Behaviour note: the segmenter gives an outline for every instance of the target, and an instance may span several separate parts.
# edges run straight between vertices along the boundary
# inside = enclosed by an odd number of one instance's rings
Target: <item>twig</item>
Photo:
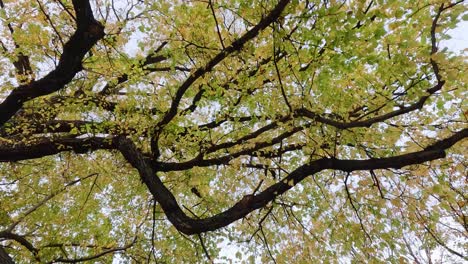
[[[200,243],[205,254],[205,255],[209,261],[210,263],[214,263],[211,258],[205,245],[201,235],[199,234],[197,234],[198,237],[200,241]]]
[[[212,0],[209,0],[209,6],[211,10],[213,17],[215,21],[217,32],[222,48],[225,49],[225,47],[220,31],[219,26],[213,5]]]

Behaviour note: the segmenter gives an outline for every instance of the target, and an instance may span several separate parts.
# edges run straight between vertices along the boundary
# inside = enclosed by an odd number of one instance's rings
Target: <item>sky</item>
[[[453,51],[458,52],[460,52],[464,50],[464,54],[468,56],[468,21],[462,21],[457,28],[456,28],[447,32],[453,38],[442,42],[442,46],[446,47]]]

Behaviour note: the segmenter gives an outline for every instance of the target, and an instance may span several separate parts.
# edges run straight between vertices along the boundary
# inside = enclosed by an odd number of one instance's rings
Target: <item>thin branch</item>
[[[270,247],[267,239],[265,234],[263,230],[263,227],[260,227],[260,233],[262,234],[264,243],[267,250],[268,254],[273,262],[275,264],[277,263],[276,260],[273,255],[270,249]]]
[[[219,24],[217,20],[217,19],[213,5],[212,0],[209,0],[209,6],[211,10],[213,17],[215,21],[217,32],[221,45],[223,49],[227,49],[226,48],[224,44],[220,31]]]
[[[56,0],[66,13],[76,22],[76,18],[74,14],[71,12],[70,11],[68,7],[64,5],[62,1],[60,0]]]
[[[456,251],[447,246],[447,244],[442,241],[430,228],[429,226],[424,223],[424,221],[423,217],[419,211],[419,210],[416,209],[416,212],[419,219],[420,220],[422,221],[422,224],[424,228],[427,232],[435,241],[438,244],[444,248],[452,254],[453,254],[467,261],[468,261],[468,255],[463,255],[463,254]]]
[[[65,46],[65,43],[62,38],[59,32],[53,23],[53,22],[50,17],[47,13],[39,0],[36,0],[40,9],[42,13],[45,17],[58,37],[60,42],[63,45],[61,46]]]
[[[151,241],[151,249],[149,253],[148,254],[148,264],[149,262],[152,254],[155,259],[156,259],[156,255],[155,239],[156,221],[156,205],[157,203],[155,199],[153,199],[152,214],[152,222]]]
[[[81,182],[89,178],[97,175],[97,173],[93,173],[84,177],[70,182],[65,184],[63,187],[53,192],[40,201],[25,212],[4,231],[10,232],[29,215],[35,211],[57,195],[64,191],[69,187]]]
[[[205,255],[211,264],[212,262],[213,264],[213,261],[209,254],[209,253],[205,245],[202,237],[201,234],[197,234],[198,238],[199,238],[200,242],[201,245]]]
[[[163,117],[156,125],[154,128],[153,136],[151,140],[151,149],[155,158],[159,157],[159,148],[158,146],[159,134],[162,128],[172,120],[177,114],[178,107],[182,98],[191,85],[201,77],[212,70],[215,66],[226,58],[231,54],[242,49],[245,44],[246,43],[256,37],[259,33],[261,31],[267,27],[277,19],[290,1],[291,0],[280,0],[273,10],[251,29],[238,39],[233,42],[214,57],[204,66],[194,71],[182,84],[178,89],[172,102],[170,108]]]
[[[121,251],[124,251],[128,249],[133,246],[136,242],[137,241],[137,237],[135,237],[130,243],[122,247],[119,247],[108,249],[94,255],[73,259],[63,258],[58,258],[52,261],[48,262],[48,264],[57,263],[76,263],[88,261],[92,260],[97,259],[105,255]]]
[[[404,235],[403,234],[402,238],[410,254],[413,258],[414,262],[417,264],[421,264],[421,263],[418,258],[413,251],[411,246],[408,242]]]
[[[359,213],[358,209],[355,205],[351,196],[348,185],[348,181],[350,174],[350,172],[348,172],[345,178],[344,184],[345,186],[345,190],[348,200],[350,203],[359,221],[361,228],[368,239],[372,241],[372,239],[365,227],[362,219]]]
[[[274,37],[275,30],[273,30],[273,54],[274,58],[273,61],[279,84],[280,84],[281,93],[284,100],[288,108],[290,113],[293,113],[293,110],[286,95],[281,76],[277,63],[278,60],[277,57],[276,43],[275,36]]]

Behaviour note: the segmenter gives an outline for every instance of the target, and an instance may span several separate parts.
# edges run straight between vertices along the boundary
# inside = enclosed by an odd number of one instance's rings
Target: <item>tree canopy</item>
[[[467,54],[442,48],[440,43],[450,38],[446,32],[468,17],[465,1],[429,0],[412,1],[388,0],[353,1],[335,0],[202,0],[198,1],[100,0],[0,0],[1,35],[0,76],[0,263],[113,263],[201,263],[210,262],[305,263],[320,262],[409,263],[460,262],[467,261],[468,224],[467,191]]]

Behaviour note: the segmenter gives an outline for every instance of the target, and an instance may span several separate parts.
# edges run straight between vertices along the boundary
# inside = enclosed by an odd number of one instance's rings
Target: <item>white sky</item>
[[[448,33],[452,38],[452,39],[445,41],[444,41],[440,44],[444,47],[448,47],[451,50],[457,52],[463,51],[464,50],[465,55],[468,55],[468,21],[462,21],[457,28],[456,28],[452,30],[448,31]]]

